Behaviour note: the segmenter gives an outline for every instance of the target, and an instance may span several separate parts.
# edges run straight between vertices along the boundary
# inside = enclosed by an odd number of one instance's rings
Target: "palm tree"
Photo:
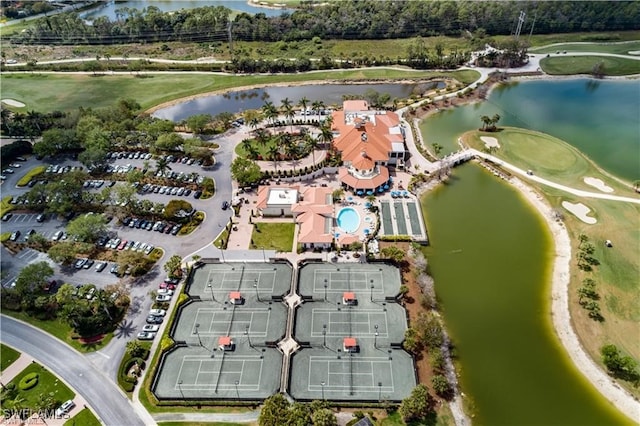
[[[333,134],[329,127],[322,125],[320,129],[321,133],[320,134],[320,140],[325,144],[325,148],[326,148],[328,143],[330,146],[333,139]]]
[[[248,154],[251,152],[252,148],[252,141],[249,139],[244,139],[241,141],[241,145],[244,151]]]
[[[500,119],[501,118],[499,114],[495,114],[491,119],[492,130],[493,128],[494,132],[496,129],[496,125]]]
[[[168,164],[166,157],[160,156],[156,161],[156,172],[158,172],[164,174],[164,173],[167,169],[171,171],[171,167]]]
[[[267,152],[268,158],[274,162],[274,168],[277,173],[277,166],[280,154],[279,148],[274,144],[269,147]]]
[[[307,105],[309,101],[309,99],[304,96],[299,100],[299,101],[298,105],[302,107],[303,115],[304,113],[305,123],[307,122],[306,115]]]
[[[309,134],[305,134],[304,139],[306,148],[310,150],[312,154],[313,164],[315,167],[315,150],[316,150],[318,146],[318,142],[316,138],[315,138]]]
[[[270,102],[266,101],[262,108],[263,113],[264,117],[268,120],[273,124],[275,120],[278,116],[278,112],[276,107]]]
[[[324,109],[325,105],[323,101],[314,101],[312,104],[312,110],[316,113],[318,122],[320,119],[320,110]]]
[[[285,108],[285,113],[284,111],[285,116],[288,120],[290,125],[290,131],[293,132],[292,126],[293,122],[293,118],[295,115],[295,113],[293,109],[293,106],[289,104]]]
[[[286,155],[291,159],[293,167],[294,173],[295,175],[296,169],[295,164],[296,164],[298,152],[298,145],[291,141],[284,146]]]
[[[491,122],[491,118],[485,115],[484,115],[480,117],[480,118],[483,123],[483,126],[481,130],[485,131],[487,127]]]

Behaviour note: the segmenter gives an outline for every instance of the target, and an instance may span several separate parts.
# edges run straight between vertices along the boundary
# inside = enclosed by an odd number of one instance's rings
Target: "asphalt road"
[[[2,315],[0,325],[2,341],[19,350],[31,356],[61,378],[85,399],[95,411],[104,424],[120,426],[131,425],[145,425],[145,421],[139,416],[128,399],[124,396],[114,383],[106,377],[83,356],[65,344],[38,329]]]

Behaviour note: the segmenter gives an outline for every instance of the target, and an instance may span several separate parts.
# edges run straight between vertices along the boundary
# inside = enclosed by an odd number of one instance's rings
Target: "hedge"
[[[28,390],[34,387],[38,384],[38,373],[33,372],[24,376],[20,381],[18,386],[20,390]]]
[[[136,377],[128,376],[127,373],[134,363],[138,363],[141,369],[145,369],[145,363],[144,359],[140,358],[128,358],[126,354],[120,365],[118,373],[118,383],[121,388],[126,392],[132,392],[137,384],[138,378]],[[148,350],[146,354],[148,357]]]

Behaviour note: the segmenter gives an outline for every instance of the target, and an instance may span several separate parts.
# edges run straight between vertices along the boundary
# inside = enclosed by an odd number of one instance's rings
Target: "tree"
[[[288,416],[289,403],[282,394],[278,393],[266,399],[265,400],[259,415],[258,422],[259,426],[279,426],[286,423]]]
[[[171,151],[175,150],[179,147],[184,144],[184,139],[179,135],[175,133],[163,133],[158,136],[155,143],[155,147],[160,150],[167,151]],[[197,126],[199,124],[194,124]]]
[[[302,107],[302,109],[305,123],[307,120],[307,116],[306,114],[307,110],[307,106],[309,102],[309,99],[304,96],[299,100],[298,105]]]
[[[167,157],[161,156],[156,161],[156,171],[159,173],[164,173],[167,169],[171,171],[171,166],[170,168],[169,163],[166,158]]]
[[[481,130],[485,131],[490,124],[491,122],[491,118],[485,115],[484,115],[480,117],[480,119],[483,123],[482,129]]]
[[[54,273],[54,271],[50,265],[45,261],[34,263],[26,266],[21,270],[16,280],[15,290],[21,295],[24,296],[28,294],[39,293],[43,287]]]
[[[48,156],[52,156],[62,151],[79,147],[79,144],[74,130],[57,128],[53,128],[43,132],[42,139],[33,145],[33,152],[37,155],[44,157]]]
[[[340,201],[344,195],[344,189],[340,188],[338,188],[332,192],[332,199],[334,203]]]
[[[76,253],[75,244],[69,241],[65,241],[52,245],[51,248],[46,252],[49,256],[54,262],[61,263],[64,265],[68,265],[76,259]]]
[[[89,214],[82,215],[71,221],[69,223],[66,228],[68,235],[75,238],[76,241],[87,242],[94,242],[98,239],[100,235],[105,233],[107,229],[107,222],[105,216],[100,214],[87,213]]]
[[[615,377],[628,381],[636,383],[640,380],[640,374],[637,370],[638,363],[630,356],[624,356],[616,346],[612,344],[608,344],[601,347],[600,351],[603,363],[611,374]]]
[[[405,252],[395,246],[388,246],[390,247],[386,247],[381,250],[381,255],[386,258],[394,261],[399,263],[403,261],[405,256]]]
[[[438,396],[448,399],[452,394],[452,388],[449,382],[445,376],[439,374],[432,377],[431,381],[434,391]]]
[[[262,178],[262,172],[259,166],[253,161],[245,158],[237,157],[233,162],[231,166],[231,172],[232,176],[238,183],[239,187],[247,186],[257,182]]]
[[[314,426],[337,426],[337,421],[336,417],[331,410],[327,408],[317,410],[313,411],[311,418]]]
[[[137,340],[132,340],[126,343],[126,352],[133,357],[135,357],[139,356],[143,348],[139,341]]]
[[[433,150],[436,157],[439,155],[443,148],[440,144],[436,143],[432,143]]]
[[[203,133],[205,129],[210,122],[212,118],[210,114],[197,114],[190,117],[186,119],[186,124],[189,129],[195,134],[199,134]]]
[[[423,384],[418,384],[412,391],[411,395],[403,400],[399,408],[399,412],[405,422],[425,419],[428,416],[433,414],[434,406],[435,401],[431,395],[429,394],[427,386]]]
[[[201,185],[202,189],[208,192],[214,193],[212,192],[215,191],[215,182],[212,178],[207,176],[203,178]]]
[[[165,207],[164,215],[166,219],[170,220],[179,221],[183,221],[189,217],[193,214],[194,210],[191,204],[185,200],[175,199],[169,202]]]
[[[119,271],[124,272],[129,270],[132,275],[136,276],[140,275],[146,271],[149,265],[150,261],[145,257],[144,253],[128,250],[118,251],[117,262]]]
[[[56,302],[61,306],[71,302],[74,296],[73,295],[75,288],[71,284],[65,283],[60,286],[55,294]]]
[[[182,262],[182,258],[178,255],[174,255],[164,264],[164,269],[170,277],[174,278],[175,277],[179,277],[181,274],[180,269]]]
[[[278,116],[278,112],[276,107],[270,102],[266,101],[262,108],[263,115],[267,120],[273,124]]]
[[[598,61],[592,68],[591,74],[592,72],[593,77],[601,79],[605,74],[605,66],[604,61]]]

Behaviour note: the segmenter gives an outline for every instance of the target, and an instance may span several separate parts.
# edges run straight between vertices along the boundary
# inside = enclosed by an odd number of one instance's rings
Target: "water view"
[[[267,87],[258,89],[235,91],[231,91],[225,94],[201,97],[160,109],[152,115],[156,117],[177,121],[182,120],[192,115],[205,113],[215,115],[225,111],[237,113],[249,109],[260,109],[267,100],[278,106],[284,98],[289,98],[295,106],[303,96],[311,101],[321,101],[328,105],[341,105],[344,95],[363,95],[369,90],[374,90],[383,94],[388,94],[393,98],[405,98],[410,96],[415,90],[423,92],[432,88],[439,88],[444,87],[444,82],[430,82],[417,84],[371,84],[353,85],[343,84],[307,85],[284,87]]]
[[[457,136],[465,131],[481,127],[480,116],[501,114],[500,125],[522,127],[550,134],[566,141],[580,150],[606,170],[630,181],[640,179],[640,129],[637,124],[640,116],[640,84],[636,81],[602,81],[587,79],[551,81],[540,80],[515,83],[498,87],[493,91],[486,102],[464,106],[438,113],[424,122],[422,128],[425,141],[429,144],[436,142],[444,147],[443,153],[457,150]]]
[[[551,235],[537,213],[533,211],[517,191],[476,165],[466,165],[456,169],[449,183],[428,194],[422,201],[432,244],[426,251],[449,332],[457,348],[460,363],[462,389],[474,403],[476,414],[473,423],[479,425],[603,425],[631,423],[606,401],[573,366],[554,334],[550,318],[550,261],[553,255]]]
[[[133,8],[141,10],[149,6],[154,6],[165,12],[186,9],[209,6],[223,6],[237,12],[244,12],[252,14],[262,13],[268,16],[278,16],[285,12],[293,12],[293,9],[280,9],[266,8],[254,6],[243,0],[238,1],[230,0],[129,0],[116,2],[111,1],[97,8],[82,14],[82,17],[88,19],[94,19],[101,16],[105,16],[112,20],[116,20],[116,10],[122,8]]]

